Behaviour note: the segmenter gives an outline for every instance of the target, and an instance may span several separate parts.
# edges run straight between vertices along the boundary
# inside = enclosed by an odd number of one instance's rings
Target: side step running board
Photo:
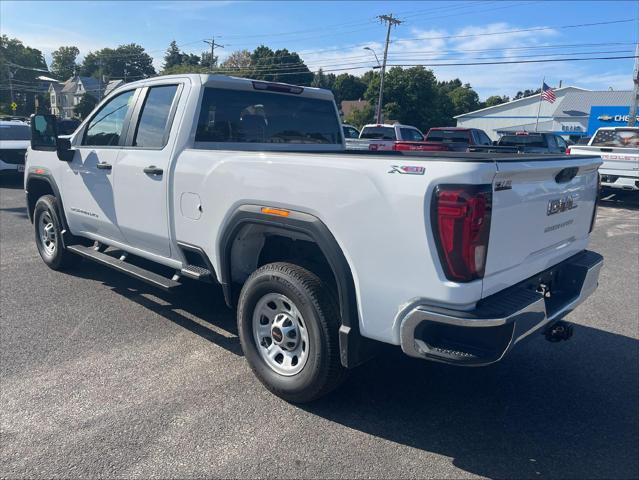
[[[150,271],[100,252],[91,247],[87,247],[80,245],[71,245],[66,248],[70,251],[101,264],[107,266],[159,288],[166,290],[170,290],[181,285],[181,283]]]
[[[182,269],[180,273],[183,275],[196,280],[210,280],[212,276],[210,270],[206,269],[206,268],[194,265],[188,265]]]

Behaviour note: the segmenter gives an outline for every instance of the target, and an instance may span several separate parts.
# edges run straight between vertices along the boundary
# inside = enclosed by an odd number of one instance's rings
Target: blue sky
[[[405,22],[392,32],[389,63],[459,63],[603,56],[626,56],[634,54],[632,43],[639,40],[639,1],[388,1],[296,2],[192,1],[16,2],[3,0],[0,4],[0,31],[44,52],[49,63],[51,51],[62,45],[76,45],[83,54],[96,49],[134,42],[142,45],[153,56],[156,68],[161,66],[163,53],[173,38],[185,51],[199,53],[208,47],[201,40],[213,36],[226,47],[220,51],[221,58],[236,49],[251,49],[262,43],[273,48],[285,48],[299,52],[311,69],[360,74],[375,63],[372,54],[362,48],[368,45],[382,55],[385,28],[374,18],[380,14],[392,13]],[[476,88],[482,99],[494,94],[512,95],[522,88],[538,88],[544,75],[550,85],[557,86],[559,82],[594,89],[630,89],[633,59],[624,60],[517,64],[481,66],[433,66],[438,79],[459,78]],[[571,28],[567,26],[620,20],[629,22]]]

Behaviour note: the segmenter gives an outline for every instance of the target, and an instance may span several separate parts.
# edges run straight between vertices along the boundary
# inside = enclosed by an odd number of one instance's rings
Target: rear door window
[[[163,85],[149,88],[140,117],[133,142],[133,146],[148,148],[161,148],[165,145],[166,135],[170,127],[170,117],[174,100],[178,87],[177,85]]]
[[[255,91],[206,88],[204,94],[195,138],[195,142],[225,142],[297,144],[342,144],[341,127],[332,101],[311,98],[295,95]]]
[[[480,130],[476,132],[479,140],[479,144],[482,145],[492,145],[492,142],[490,138],[486,133]]]

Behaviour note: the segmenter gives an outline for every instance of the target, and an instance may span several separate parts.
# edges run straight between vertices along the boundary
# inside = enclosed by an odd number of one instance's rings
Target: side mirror
[[[57,128],[57,124],[55,116],[47,114],[39,114],[31,116],[31,146],[32,150],[49,151],[56,151],[58,158],[62,161],[71,162],[75,153],[71,148],[71,144],[69,138],[58,138]]]

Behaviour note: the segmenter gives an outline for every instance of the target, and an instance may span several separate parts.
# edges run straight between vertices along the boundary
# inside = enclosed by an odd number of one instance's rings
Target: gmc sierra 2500
[[[34,224],[36,245],[44,262],[53,269],[70,268],[83,256],[168,290],[180,285],[183,277],[219,283],[230,306],[237,306],[239,338],[248,363],[267,388],[291,402],[315,400],[339,384],[346,370],[366,360],[381,342],[399,345],[407,355],[459,365],[486,365],[501,359],[518,341],[550,328],[596,289],[602,256],[586,250],[595,215],[599,158],[469,153],[347,152],[332,93],[319,89],[212,75],[180,75],[153,78],[124,85],[105,98],[71,137],[58,137],[52,116],[34,115],[25,186],[29,215]],[[169,275],[141,268],[126,260],[136,256],[151,260]]]

